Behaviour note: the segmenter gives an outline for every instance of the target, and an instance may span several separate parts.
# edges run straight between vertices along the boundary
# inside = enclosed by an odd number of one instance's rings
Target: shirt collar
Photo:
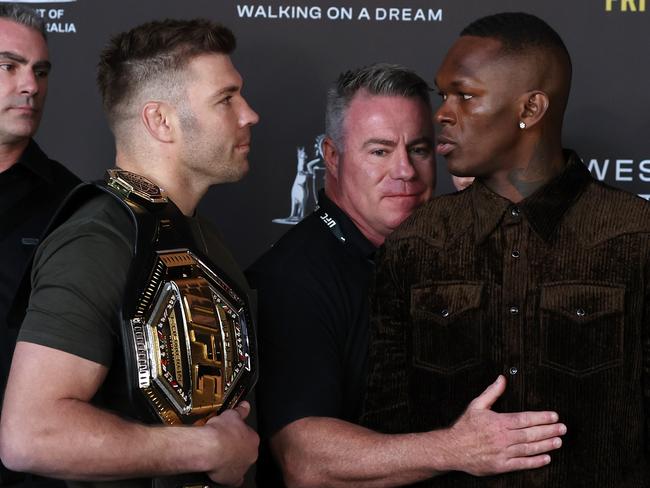
[[[19,164],[49,183],[53,183],[54,176],[52,166],[49,159],[34,140],[30,138],[30,141],[18,160],[16,164]]]
[[[345,238],[345,246],[367,259],[374,260],[374,256],[377,248],[368,240],[349,217],[333,202],[326,196],[325,191],[321,189],[318,195],[318,206],[338,223]]]
[[[488,237],[502,220],[506,211],[523,213],[533,230],[546,241],[550,239],[566,211],[571,208],[592,178],[590,173],[574,151],[566,150],[565,155],[567,162],[565,168],[562,173],[527,198],[516,204],[495,193],[479,180],[471,187],[474,215],[476,238],[479,243]]]

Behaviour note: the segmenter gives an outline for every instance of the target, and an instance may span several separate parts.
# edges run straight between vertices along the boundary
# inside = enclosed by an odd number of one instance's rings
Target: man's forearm
[[[566,433],[566,425],[559,423],[556,412],[497,413],[491,410],[492,405],[505,390],[505,379],[501,376],[469,404],[465,411],[450,428],[414,434],[381,434],[337,419],[318,417],[309,417],[298,420],[286,426],[271,438],[271,447],[282,468],[286,483],[290,486],[333,486],[378,487],[395,486],[416,482],[449,471],[461,471],[477,476],[490,475],[518,470],[539,468],[551,462],[548,452],[562,446],[560,437]]]
[[[11,469],[67,479],[88,480],[122,479],[204,471],[214,480],[235,485],[257,457],[258,437],[244,422],[251,408],[245,402],[212,418],[204,426],[150,426],[124,419],[89,403],[108,372],[105,366],[62,351],[31,343],[19,342],[16,347],[0,420],[0,455],[5,465]],[[43,364],[49,365],[46,372]]]
[[[415,434],[385,435],[338,419],[322,417],[307,417],[294,422],[277,433],[271,440],[272,449],[282,468],[286,484],[290,487],[318,487],[322,486],[370,488],[396,486],[411,483],[437,475],[450,465],[444,445],[444,431]],[[441,449],[430,449],[438,445]]]
[[[210,467],[206,460],[207,454],[215,451],[214,441],[210,446],[202,427],[181,427],[149,426],[125,420],[113,414],[99,409],[83,401],[68,399],[54,401],[49,409],[39,409],[39,417],[28,422],[2,426],[2,461],[13,469],[66,479],[89,480],[102,480],[141,477],[179,473],[207,471]]]

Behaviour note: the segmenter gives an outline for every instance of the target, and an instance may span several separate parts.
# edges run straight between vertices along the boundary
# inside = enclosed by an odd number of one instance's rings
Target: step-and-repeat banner
[[[376,62],[400,63],[412,68],[431,83],[444,54],[467,23],[481,16],[501,11],[525,11],[542,17],[561,34],[574,60],[574,83],[565,123],[564,145],[576,149],[596,178],[637,194],[650,197],[650,77],[650,0],[393,0],[302,1],[209,0],[70,0],[66,1],[28,1],[47,21],[53,69],[46,112],[37,139],[50,156],[59,160],[84,179],[98,179],[114,160],[113,142],[103,116],[95,82],[95,68],[100,50],[111,35],[151,19],[206,17],[227,24],[238,36],[238,48],[233,58],[245,81],[244,94],[262,119],[253,130],[250,173],[243,182],[212,188],[200,210],[219,225],[239,262],[246,267],[314,206],[314,193],[322,184],[324,167],[318,145],[324,129],[324,95],[329,84],[344,70]],[[453,190],[443,161],[439,161],[438,194]]]

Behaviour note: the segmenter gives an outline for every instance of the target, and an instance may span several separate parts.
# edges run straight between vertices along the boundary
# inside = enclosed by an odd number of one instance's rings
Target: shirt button
[[[520,210],[517,206],[513,206],[512,208],[511,206],[510,212],[513,217],[519,217],[520,215]]]
[[[449,315],[449,311],[447,309],[443,309],[441,312],[441,316],[445,318],[447,318]]]
[[[579,317],[584,317],[586,315],[586,311],[582,308],[578,308],[576,311],[576,315]]]
[[[511,315],[515,315],[519,314],[519,308],[515,306],[511,306],[509,309],[509,311]]]
[[[21,244],[25,246],[37,246],[39,242],[39,238],[34,238],[25,237],[21,238]]]
[[[519,258],[520,256],[520,252],[517,250],[513,250],[511,254],[512,257],[515,258]]]
[[[508,370],[509,374],[513,376],[517,374],[518,372],[518,368],[515,366],[511,366]]]

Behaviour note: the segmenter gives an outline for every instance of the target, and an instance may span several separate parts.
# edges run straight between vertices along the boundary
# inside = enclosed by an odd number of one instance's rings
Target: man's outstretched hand
[[[552,411],[507,413],[497,413],[491,410],[492,405],[504,393],[506,386],[506,379],[501,374],[495,382],[469,404],[466,410],[449,430],[450,443],[448,450],[450,458],[455,460],[451,466],[453,470],[463,471],[476,476],[490,475],[513,471],[538,468],[550,464],[551,458],[548,452],[560,448],[562,444],[561,436],[566,433],[566,426],[558,421],[559,417],[557,413]]]

